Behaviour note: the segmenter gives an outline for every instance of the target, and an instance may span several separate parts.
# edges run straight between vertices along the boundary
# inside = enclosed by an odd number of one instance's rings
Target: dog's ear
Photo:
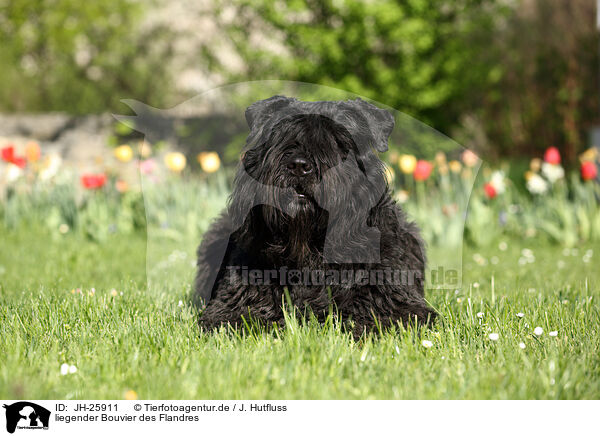
[[[376,106],[361,99],[359,98],[348,102],[366,121],[374,142],[373,144],[376,150],[380,152],[384,152],[388,150],[388,139],[392,132],[395,123],[393,115],[386,110],[377,108]]]
[[[245,116],[247,123],[252,131],[256,125],[263,124],[273,113],[287,106],[292,102],[297,101],[296,99],[286,97],[281,95],[277,95],[267,99],[258,101],[248,107],[245,112]]]

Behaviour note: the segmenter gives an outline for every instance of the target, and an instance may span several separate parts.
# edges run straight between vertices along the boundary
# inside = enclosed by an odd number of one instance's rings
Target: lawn
[[[193,244],[164,244],[152,255],[175,266],[148,287],[146,279],[146,238],[140,232],[112,237],[93,243],[76,233],[63,235],[24,225],[11,230],[0,229],[0,331],[0,397],[9,398],[120,399],[126,397],[188,399],[194,398],[363,399],[600,399],[600,312],[598,308],[600,275],[596,267],[600,249],[598,243],[567,249],[530,239],[499,240],[485,248],[463,248],[463,285],[460,291],[430,291],[427,298],[442,316],[433,329],[420,332],[399,329],[356,342],[332,323],[320,326],[309,320],[303,326],[291,321],[283,332],[273,333],[236,333],[200,334],[196,322],[197,312],[188,302],[193,274]],[[77,372],[61,375],[61,364],[75,365]],[[538,326],[544,331],[538,336],[534,331]]]

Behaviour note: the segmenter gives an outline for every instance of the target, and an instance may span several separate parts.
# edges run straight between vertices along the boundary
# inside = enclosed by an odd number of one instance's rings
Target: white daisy
[[[432,341],[427,340],[423,340],[422,342],[422,346],[426,348],[431,348],[433,345]]]
[[[543,333],[543,328],[538,326],[534,330],[534,334],[538,336],[541,336]]]
[[[493,341],[497,341],[499,338],[499,334],[497,333],[490,333],[489,335],[489,339]]]
[[[60,368],[60,371],[61,375],[67,375],[69,371],[69,365],[67,363],[63,363]]]
[[[534,255],[532,250],[528,248],[523,248],[521,252],[522,256],[526,258],[533,257]]]

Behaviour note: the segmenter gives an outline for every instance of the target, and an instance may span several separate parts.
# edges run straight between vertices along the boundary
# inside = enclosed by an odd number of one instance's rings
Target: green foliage
[[[560,148],[568,162],[574,162],[578,151],[585,147],[589,126],[597,122],[599,87],[598,83],[600,38],[595,27],[595,0],[543,0],[509,2],[498,0],[395,0],[373,1],[351,0],[297,0],[290,2],[267,0],[220,0],[221,9],[237,10],[236,18],[223,23],[246,67],[242,71],[234,74],[225,67],[221,70],[232,80],[286,79],[332,86],[362,95],[406,113],[455,138],[465,146],[478,149],[490,160],[502,156],[533,155],[538,151],[552,145]],[[207,47],[206,53],[213,67],[219,64],[217,56]]]
[[[95,241],[106,240],[110,234],[118,233],[124,235],[134,232],[146,232],[146,220],[143,195],[140,191],[130,191],[122,194],[112,189],[103,189],[87,193],[78,192],[76,181],[69,177],[64,177],[55,184],[39,182],[27,187],[19,184],[8,190],[5,201],[0,202],[0,212],[3,216],[2,225],[10,230],[25,226],[44,226],[59,238],[59,233],[78,232]]]
[[[227,28],[247,66],[246,70],[238,78],[264,79],[268,78],[296,80],[341,88],[386,104],[404,112],[447,132],[458,116],[454,106],[466,92],[485,85],[491,78],[487,57],[477,56],[492,40],[495,21],[503,10],[499,2],[492,0],[463,0],[452,2],[436,0],[387,1],[365,2],[360,0],[326,1],[302,0],[288,2],[236,0],[231,3],[238,7],[240,19]],[[264,24],[266,33],[275,39],[278,49],[253,43],[247,36],[248,29],[261,28]]]
[[[469,198],[468,209],[468,216],[465,222],[465,237],[468,242],[476,246],[488,245],[502,235],[527,239],[544,239],[568,247],[573,247],[582,241],[600,241],[600,205],[597,200],[600,196],[600,185],[594,182],[582,182],[575,172],[569,181],[559,180],[552,186],[547,194],[531,196],[518,191],[512,182],[507,178],[507,191],[490,201],[481,195],[482,187],[480,182],[475,183],[474,194]]]
[[[39,1],[35,0],[1,0],[0,5],[0,40],[4,42],[0,46],[0,83],[0,111],[67,111],[71,113],[105,112],[111,110],[123,110],[118,101],[123,98],[136,98],[154,105],[164,104],[164,94],[168,89],[168,76],[167,69],[170,52],[171,30],[158,27],[141,29],[140,24],[144,12],[143,3],[132,0],[110,0],[99,2],[84,2],[72,0]]]

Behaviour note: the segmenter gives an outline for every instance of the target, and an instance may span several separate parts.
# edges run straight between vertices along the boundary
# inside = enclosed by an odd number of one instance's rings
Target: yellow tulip
[[[589,161],[595,161],[598,155],[598,150],[594,147],[592,147],[587,150],[580,155],[580,159],[582,162]]]
[[[524,176],[525,180],[528,181],[534,176],[535,176],[535,172],[531,171],[527,171]]]
[[[404,174],[411,174],[413,173],[415,169],[417,164],[417,160],[415,156],[411,155],[407,155],[405,154],[400,156],[399,161],[399,166],[401,170]]]
[[[448,163],[448,165],[449,167],[452,172],[457,174],[460,173],[462,166],[460,162],[456,160],[453,160]]]
[[[207,173],[212,173],[217,171],[220,167],[221,162],[219,156],[217,152],[200,152],[197,157],[198,161],[201,166],[202,170]]]
[[[539,172],[542,165],[542,160],[538,158],[533,158],[530,163],[530,170],[533,172]]]
[[[128,145],[122,145],[114,149],[114,154],[117,159],[122,162],[129,162],[133,157],[133,152],[130,146]]]
[[[170,152],[165,155],[164,160],[165,164],[170,171],[176,172],[180,172],[185,168],[186,164],[186,156],[179,152]]]

